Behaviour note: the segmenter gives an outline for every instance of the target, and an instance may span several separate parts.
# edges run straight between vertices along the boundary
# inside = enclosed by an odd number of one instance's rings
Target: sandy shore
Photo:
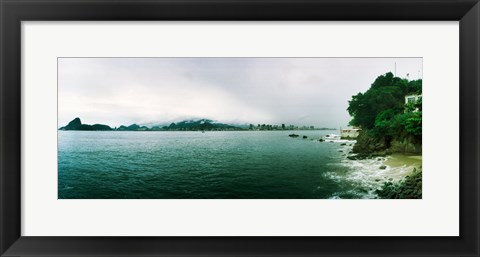
[[[376,179],[377,182],[381,182],[390,181],[394,182],[398,181],[402,179],[406,176],[412,173],[415,168],[419,169],[422,165],[422,155],[411,155],[397,154],[393,154],[386,157],[383,161],[383,165],[388,167],[380,173],[382,177],[380,180]]]
[[[413,155],[395,154],[391,154],[393,155],[388,156],[384,164],[393,168],[400,167],[420,167],[422,164],[422,156],[420,155]]]

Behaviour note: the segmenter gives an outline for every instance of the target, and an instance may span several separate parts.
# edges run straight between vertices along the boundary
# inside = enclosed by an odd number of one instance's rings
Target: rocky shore
[[[421,167],[419,168],[414,168],[412,172],[401,180],[395,183],[393,182],[388,182],[384,183],[382,187],[376,190],[376,192],[379,198],[388,199],[422,199],[422,171]]]
[[[359,170],[355,171],[355,177],[364,179],[366,184],[370,184],[372,197],[383,199],[422,199],[422,164],[421,145],[416,144],[412,139],[397,140],[388,148],[384,141],[363,135],[359,137],[354,145],[350,149],[346,157],[349,161],[353,161]]]
[[[360,155],[373,155],[384,156],[390,154],[396,153],[409,154],[421,154],[422,148],[421,136],[420,138],[408,135],[400,135],[393,137],[371,135],[369,130],[365,130],[360,132],[359,136],[357,138],[357,142],[353,147],[352,151]]]

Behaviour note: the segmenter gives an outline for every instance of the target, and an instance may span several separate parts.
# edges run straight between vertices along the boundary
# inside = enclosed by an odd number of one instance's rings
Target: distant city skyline
[[[326,127],[330,128],[347,127],[350,117],[346,110],[352,95],[366,91],[377,77],[388,72],[394,73],[398,76],[412,80],[422,78],[422,58],[58,58],[58,127],[64,126],[78,116],[86,124],[102,123],[114,127],[133,124],[147,125],[166,124],[178,121],[205,118],[224,123],[235,124],[260,124]]]

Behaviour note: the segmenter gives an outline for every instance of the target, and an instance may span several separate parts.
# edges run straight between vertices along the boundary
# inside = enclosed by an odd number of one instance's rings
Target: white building
[[[418,102],[418,101],[422,100],[422,95],[408,95],[406,96],[405,97],[405,105],[409,104],[413,104]],[[418,110],[418,108],[414,108],[416,109],[412,111],[414,112],[417,112]],[[407,112],[407,110],[404,111]]]
[[[362,129],[354,128],[348,129],[342,129],[340,130],[341,138],[345,139],[346,138],[350,139],[352,138],[356,138],[361,130]]]
[[[415,103],[420,100],[422,99],[422,95],[409,95],[405,96],[405,104],[414,103]]]

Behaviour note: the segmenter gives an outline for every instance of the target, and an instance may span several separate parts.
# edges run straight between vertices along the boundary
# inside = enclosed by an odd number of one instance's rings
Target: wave
[[[339,163],[334,163],[331,165],[337,165],[344,168],[336,171],[328,171],[323,175],[329,179],[342,184],[350,185],[351,189],[342,192],[334,193],[328,198],[332,199],[351,198],[354,196],[357,198],[363,198],[370,199],[378,197],[375,191],[380,188],[386,182],[397,182],[413,171],[415,165],[407,165],[407,164],[395,166],[386,165],[390,159],[395,157],[390,156],[384,157],[377,157],[369,159],[359,160],[351,160],[343,156]],[[348,146],[348,150],[350,151],[352,147]],[[339,171],[343,169],[343,173]]]

